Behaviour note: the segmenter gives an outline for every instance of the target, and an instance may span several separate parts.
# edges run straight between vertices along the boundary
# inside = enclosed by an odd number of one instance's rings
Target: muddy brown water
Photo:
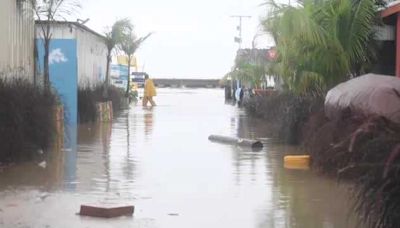
[[[283,168],[282,160],[285,154],[301,153],[298,148],[283,145],[275,140],[266,137],[268,131],[259,120],[250,119],[244,112],[229,104],[224,104],[224,91],[219,89],[159,89],[156,102],[160,105],[152,109],[132,105],[131,109],[119,114],[112,124],[101,123],[68,128],[63,148],[55,146],[44,168],[37,165],[38,162],[22,164],[0,171],[0,227],[121,227],[204,228],[208,227],[247,228],[281,228],[342,228],[355,226],[348,186],[338,185],[336,181],[319,175],[309,170],[288,170]],[[135,216],[112,219],[102,219],[77,216],[80,204],[110,206],[135,205]],[[211,142],[206,138],[211,134],[256,138],[262,138],[264,149],[259,151]]]

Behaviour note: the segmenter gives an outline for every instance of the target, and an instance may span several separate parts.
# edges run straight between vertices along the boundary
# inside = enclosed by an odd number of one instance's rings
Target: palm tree
[[[106,98],[108,97],[108,89],[110,81],[109,77],[110,71],[110,65],[112,58],[112,52],[117,45],[121,43],[125,33],[132,30],[133,26],[129,19],[122,19],[117,21],[116,21],[111,28],[111,30],[106,32],[105,33],[107,50],[107,54],[106,59],[107,57],[106,73],[105,82],[103,88],[103,97]]]
[[[130,86],[130,71],[131,61],[134,56],[134,54],[141,45],[151,34],[152,33],[150,33],[143,37],[138,38],[135,33],[131,29],[130,32],[124,35],[122,41],[120,45],[120,49],[123,51],[127,58],[128,62],[128,81],[127,85],[126,94],[127,98],[129,96]]]
[[[230,76],[235,79],[237,79],[243,82],[249,83],[252,88],[259,88],[261,84],[265,79],[265,66],[260,64],[240,63],[242,64],[237,65],[237,68],[231,72],[230,71]]]
[[[267,3],[272,9],[267,18],[263,21],[264,29],[272,35],[276,43],[278,54],[278,59],[269,69],[273,75],[277,75],[281,77],[289,90],[301,93],[310,92],[316,92],[321,95],[329,88],[340,82],[363,73],[369,66],[374,56],[373,46],[374,28],[377,24],[376,15],[376,6],[374,0],[333,0],[321,1],[305,0],[299,7],[277,4],[272,0]]]
[[[65,20],[65,16],[73,14],[77,8],[81,7],[80,6],[79,2],[74,0],[29,0],[33,8],[33,11],[37,20],[41,23],[38,23],[40,28],[40,34],[43,38],[44,52],[44,87],[46,92],[50,91],[50,85],[49,62],[49,54],[50,44],[52,37],[51,27],[51,23],[59,19]]]

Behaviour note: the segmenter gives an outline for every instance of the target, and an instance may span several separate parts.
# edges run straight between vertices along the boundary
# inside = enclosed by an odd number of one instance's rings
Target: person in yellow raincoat
[[[147,103],[150,102],[151,104],[151,106],[156,106],[155,102],[153,101],[153,97],[156,96],[156,88],[152,79],[149,79],[149,77],[146,73],[145,78],[144,90],[143,99],[143,106],[147,106]]]

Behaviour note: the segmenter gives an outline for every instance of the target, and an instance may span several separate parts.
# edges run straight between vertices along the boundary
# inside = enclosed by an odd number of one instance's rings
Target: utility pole
[[[234,15],[230,17],[234,18],[238,18],[239,20],[239,26],[238,24],[237,29],[239,32],[239,36],[234,38],[234,41],[238,43],[239,45],[239,49],[241,49],[242,37],[242,18],[251,18],[251,16],[239,15]]]

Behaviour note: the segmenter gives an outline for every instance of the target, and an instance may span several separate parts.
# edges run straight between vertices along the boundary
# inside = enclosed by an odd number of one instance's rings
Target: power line
[[[239,32],[239,36],[234,38],[234,41],[238,43],[239,45],[239,49],[241,49],[242,37],[242,18],[251,18],[251,16],[241,15],[233,15],[230,17],[234,18],[238,18],[239,20],[239,26],[238,24],[237,29]]]

